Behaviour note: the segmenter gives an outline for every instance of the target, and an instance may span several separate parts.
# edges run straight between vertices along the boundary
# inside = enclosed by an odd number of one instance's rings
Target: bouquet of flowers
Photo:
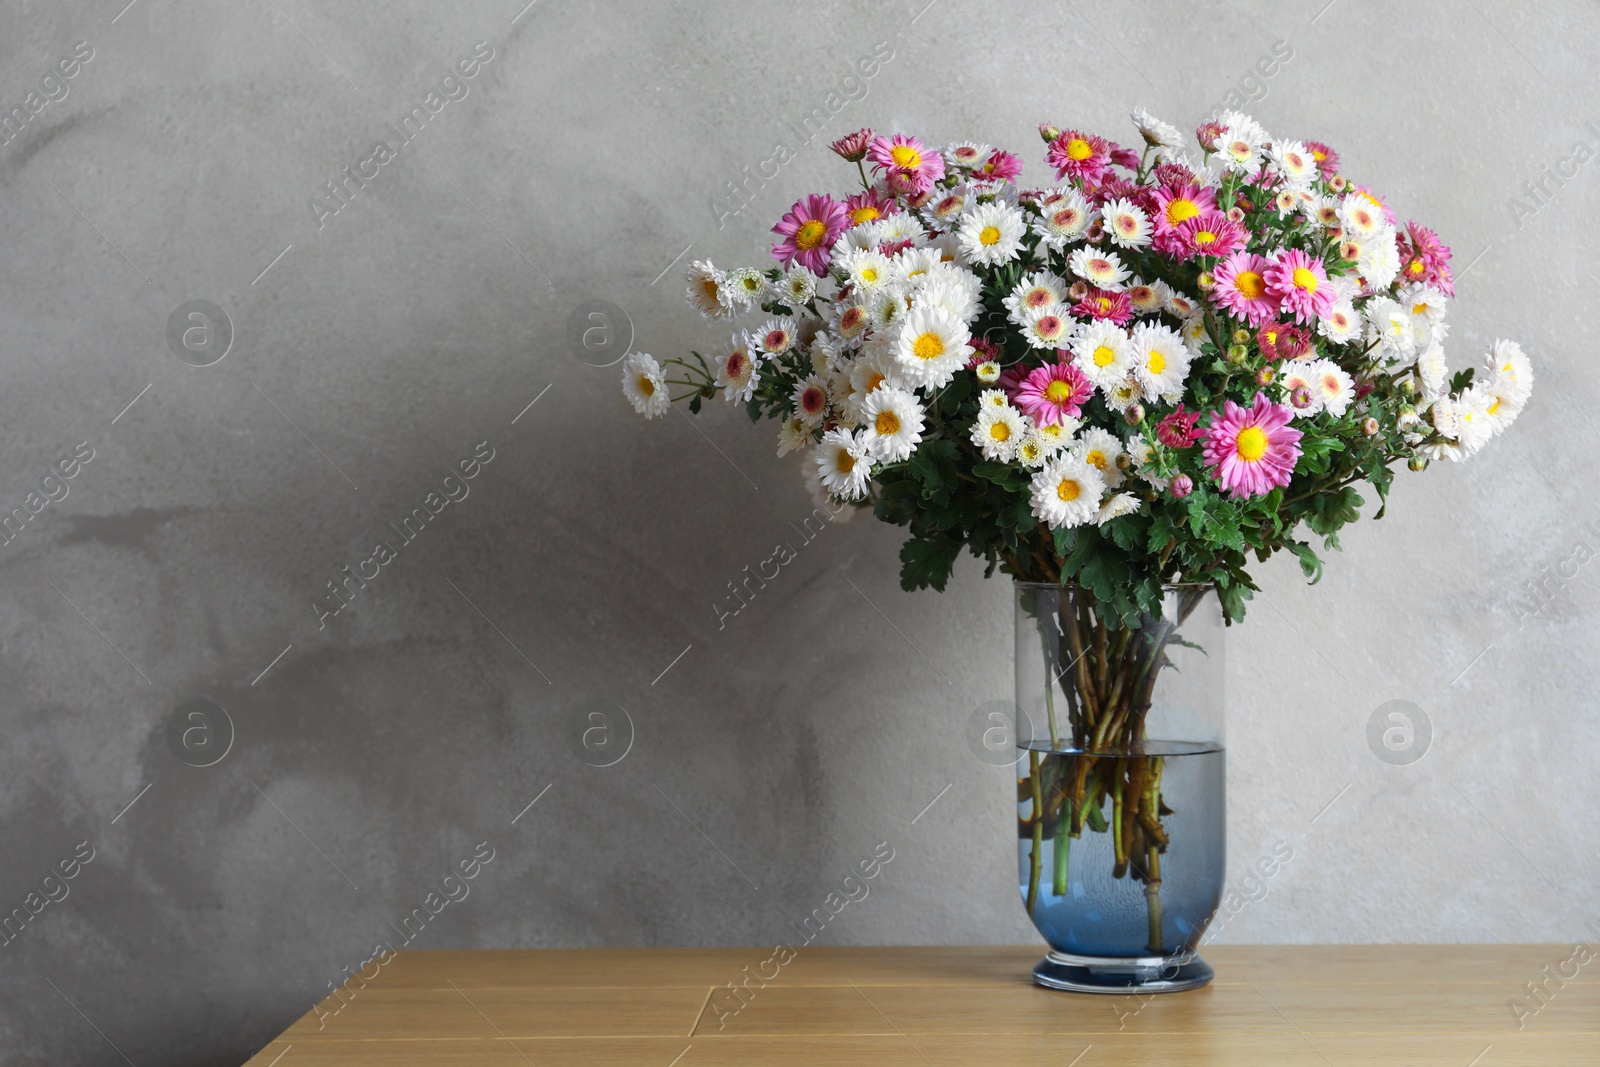
[[[624,395],[648,418],[683,400],[694,413],[716,395],[778,422],[778,454],[800,453],[818,491],[910,529],[901,553],[903,587],[943,589],[963,547],[1014,578],[1063,588],[1037,611],[1048,666],[1049,748],[1030,754],[1019,832],[1032,840],[1029,912],[1037,899],[1044,834],[1055,836],[1055,894],[1065,892],[1067,840],[1090,828],[1115,835],[1116,876],[1132,872],[1147,885],[1151,952],[1162,952],[1159,857],[1166,849],[1161,757],[1144,754],[1146,718],[1167,647],[1207,589],[1217,592],[1226,621],[1238,621],[1254,588],[1248,563],[1290,550],[1313,582],[1321,575],[1318,547],[1338,548],[1338,530],[1361,515],[1363,482],[1386,504],[1395,466],[1464,459],[1511,425],[1532,391],[1531,363],[1516,342],[1495,341],[1483,366],[1451,372],[1444,355],[1446,307],[1454,294],[1449,249],[1426,225],[1400,224],[1385,200],[1341,174],[1338,154],[1324,143],[1273,138],[1251,117],[1229,110],[1196,127],[1198,158],[1186,153],[1179,130],[1141,110],[1131,116],[1143,142],[1139,152],[1082,130],[1040,126],[1055,187],[1021,188],[1022,160],[1006,151],[966,141],[935,150],[913,136],[856,131],[830,147],[857,167],[862,189],[843,198],[805,195],[774,226],[777,267],[722,270],[700,261],[688,268],[688,301],[714,320],[759,312],[714,355],[658,360],[639,352],[624,361]],[[1058,721],[1054,685],[1068,706]]]
[[[1454,293],[1449,250],[1427,226],[1397,219],[1382,198],[1340,174],[1338,153],[1324,144],[1272,138],[1250,116],[1226,111],[1196,128],[1200,162],[1185,154],[1178,130],[1141,110],[1132,114],[1144,147],[1139,153],[1091,133],[1041,126],[1056,187],[1021,189],[1022,160],[1009,152],[965,141],[936,151],[914,137],[858,130],[830,147],[857,167],[863,189],[842,199],[807,194],[774,226],[777,267],[722,270],[700,261],[688,268],[688,301],[711,319],[761,313],[711,357],[626,359],[623,390],[647,418],[684,399],[693,412],[715,395],[779,422],[778,453],[800,452],[820,491],[911,529],[901,553],[903,586],[943,588],[963,547],[1017,579],[1083,585],[1105,612],[1131,622],[1160,606],[1162,585],[1182,581],[1216,588],[1230,622],[1241,618],[1252,588],[1247,563],[1289,549],[1314,580],[1322,568],[1311,535],[1336,549],[1338,529],[1359,517],[1362,481],[1385,500],[1397,462],[1422,471],[1432,460],[1468,457],[1511,424],[1530,394],[1533,370],[1517,343],[1497,340],[1484,367],[1451,372],[1444,355],[1445,310]]]

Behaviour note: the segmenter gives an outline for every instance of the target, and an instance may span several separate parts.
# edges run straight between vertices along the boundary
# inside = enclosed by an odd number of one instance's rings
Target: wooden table
[[[853,1064],[910,1067],[1147,1065],[1151,1067],[1324,1067],[1389,1063],[1409,1067],[1595,1067],[1600,1064],[1600,959],[1575,964],[1573,946],[1214,946],[1203,951],[1218,976],[1205,990],[1143,998],[1054,993],[1031,985],[1029,969],[1041,953],[1034,947],[803,948],[786,963],[766,949],[408,951],[366,970],[370,980],[319,1006],[249,1061],[249,1067],[327,1067],[363,1064],[415,1067],[553,1067],[602,1064],[677,1067]],[[1544,983],[1543,1003],[1528,996],[1528,982]],[[726,987],[750,979],[742,1001]]]

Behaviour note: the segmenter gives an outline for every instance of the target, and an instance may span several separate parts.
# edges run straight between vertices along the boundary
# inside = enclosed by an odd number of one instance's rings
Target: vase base
[[[1214,969],[1193,952],[1172,956],[1127,957],[1091,957],[1058,952],[1052,949],[1032,970],[1036,984],[1055,990],[1118,995],[1145,993],[1175,992],[1198,988],[1210,982],[1214,976]]]

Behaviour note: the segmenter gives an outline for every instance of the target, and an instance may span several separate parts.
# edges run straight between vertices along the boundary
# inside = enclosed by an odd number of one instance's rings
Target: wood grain
[[[773,1067],[847,1062],[928,1067],[985,1064],[1115,1065],[1324,1067],[1346,1063],[1460,1067],[1594,1067],[1600,1063],[1600,981],[1589,967],[1569,981],[1547,981],[1542,1006],[1527,991],[1571,955],[1571,946],[1225,946],[1205,950],[1218,979],[1202,991],[1144,998],[1061,994],[1032,986],[1028,972],[1040,950],[1014,947],[804,948],[769,981],[759,977],[770,948],[403,952],[366,983],[320,1005],[250,1060],[250,1067],[310,1067],[353,1063],[400,1067],[651,1064],[661,1067]],[[1517,1018],[1512,998],[1537,1011]]]

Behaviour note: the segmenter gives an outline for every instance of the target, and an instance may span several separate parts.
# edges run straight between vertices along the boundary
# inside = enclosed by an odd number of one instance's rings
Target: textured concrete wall
[[[0,557],[0,911],[59,894],[0,949],[0,1064],[83,1063],[239,1063],[424,908],[416,947],[774,944],[884,840],[896,858],[823,935],[831,943],[1031,941],[1016,895],[1007,775],[974,758],[965,731],[972,708],[1010,692],[1009,591],[966,564],[945,596],[897,590],[897,531],[865,521],[824,529],[750,606],[719,630],[714,606],[729,579],[769,556],[812,507],[793,465],[770,458],[769,434],[729,411],[644,426],[619,398],[616,376],[571,354],[567,323],[584,301],[612,300],[660,355],[712,342],[679,296],[685,259],[758,262],[767,226],[799,194],[852,176],[796,127],[821,107],[830,137],[861,124],[1012,146],[1041,177],[1036,121],[1078,122],[1122,138],[1132,104],[1186,126],[1236,90],[1270,130],[1333,142],[1355,174],[1454,244],[1462,274],[1451,349],[1463,361],[1501,333],[1535,354],[1540,384],[1520,424],[1473,462],[1400,479],[1388,518],[1352,528],[1320,588],[1304,587],[1291,561],[1261,568],[1265,594],[1230,646],[1232,871],[1290,841],[1295,855],[1221,931],[1230,941],[1568,941],[1596,911],[1595,571],[1579,547],[1600,548],[1593,385],[1596,173],[1573,149],[1600,147],[1595,71],[1600,18],[1592,4],[1301,2],[1283,5],[932,3],[788,5],[486,1],[18,2],[0,11],[0,98],[11,108],[65,60],[72,71],[0,150],[0,511],[25,504],[60,460],[72,471]],[[311,605],[407,514],[449,487],[457,496],[334,617]],[[1368,722],[1392,699],[1427,715],[1408,766],[1368,745]],[[783,144],[795,158],[719,229],[727,184]],[[396,151],[335,215],[309,205],[384,140]],[[472,69],[408,145],[390,131],[462,60]],[[188,301],[210,301],[233,325],[224,359],[197,333],[182,347]],[[880,40],[894,57],[867,82],[843,81]],[[1525,620],[1533,580],[1547,580],[1548,604]]]

